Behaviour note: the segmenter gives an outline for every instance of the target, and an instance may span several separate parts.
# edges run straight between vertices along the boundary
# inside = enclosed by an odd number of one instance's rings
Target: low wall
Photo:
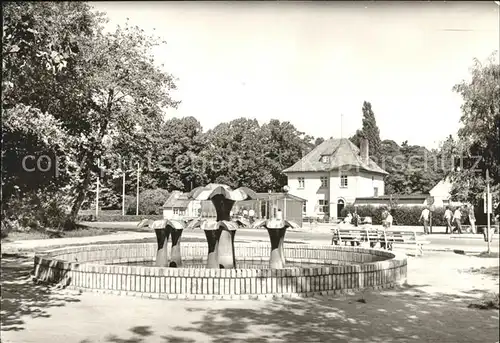
[[[406,280],[407,270],[407,261],[405,256],[397,253],[373,249],[337,246],[314,246],[302,244],[285,244],[285,257],[290,260],[325,265],[320,267],[276,269],[213,269],[179,268],[115,265],[119,263],[150,261],[155,259],[157,248],[156,243],[142,243],[138,244],[114,244],[71,247],[52,250],[34,255],[34,276],[36,280],[49,283],[57,283],[68,288],[108,293],[172,299],[246,299],[352,293],[364,289],[377,289],[391,287]],[[270,248],[269,244],[237,244],[235,246],[236,260],[269,260]],[[207,243],[182,243],[181,252],[184,260],[207,258]]]

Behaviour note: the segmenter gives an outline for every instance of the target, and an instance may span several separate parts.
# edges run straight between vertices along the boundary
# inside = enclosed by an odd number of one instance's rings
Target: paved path
[[[476,257],[446,253],[430,252],[423,257],[408,259],[408,285],[402,289],[380,292],[368,292],[346,297],[324,297],[289,300],[283,299],[271,301],[169,301],[58,290],[42,285],[34,285],[29,276],[33,263],[32,258],[9,256],[2,257],[1,336],[2,343],[36,343],[40,342],[63,343],[128,343],[261,342],[356,342],[360,343],[395,342],[499,342],[499,311],[470,309],[466,306],[487,292],[498,291],[498,272],[495,277],[464,271],[472,268],[489,267],[498,270],[498,259],[480,259]],[[141,232],[131,230],[100,236],[10,242],[2,244],[2,250],[44,248],[56,245],[77,244],[143,239],[154,239],[154,234],[148,229]],[[481,251],[486,245],[477,238],[454,239],[449,236],[436,234],[429,236],[434,247],[445,241],[448,248],[463,246]],[[329,233],[307,232],[288,232],[286,240],[317,244],[328,244],[331,237]],[[263,230],[239,230],[236,236],[238,241],[268,241],[267,231]],[[184,232],[184,237],[205,238],[202,230]],[[494,241],[498,250],[498,240]]]
[[[11,252],[29,250],[36,248],[51,247],[56,247],[66,245],[83,244],[90,244],[123,241],[128,241],[142,239],[154,239],[154,235],[149,228],[139,230],[135,227],[134,231],[130,229],[113,233],[108,235],[85,237],[59,238],[36,240],[23,240],[12,242],[2,243],[2,252]],[[432,234],[426,237],[432,242],[424,248],[427,251],[447,251],[460,250],[466,252],[480,252],[486,250],[486,244],[479,234],[479,238],[462,235],[461,237],[454,237],[459,235]],[[289,230],[286,235],[286,240],[290,242],[297,242],[320,245],[331,244],[331,234],[328,232],[309,232]],[[255,241],[268,242],[268,234],[265,230],[245,229],[239,229],[236,235],[236,241]],[[182,237],[186,237],[204,239],[205,237],[203,230],[196,229],[194,230],[185,230]],[[492,251],[499,251],[499,241],[496,237],[491,244]]]
[[[32,268],[32,258],[2,257],[1,337],[3,343],[180,343],[231,343],[235,342],[262,343],[280,342],[285,343],[306,342],[409,343],[438,342],[448,343],[495,342],[499,340],[498,322],[499,316],[498,310],[484,310],[470,309],[466,306],[487,292],[498,289],[498,279],[478,274],[461,272],[472,266],[498,266],[497,259],[483,259],[453,254],[431,253],[423,258],[409,258],[408,283],[403,289],[380,292],[367,292],[347,297],[322,297],[290,300],[282,299],[271,301],[172,301],[65,291],[34,284],[30,281],[29,272]]]

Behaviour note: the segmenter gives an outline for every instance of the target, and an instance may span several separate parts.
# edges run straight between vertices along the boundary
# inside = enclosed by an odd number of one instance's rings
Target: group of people
[[[248,209],[245,207],[241,208],[240,208],[236,214],[236,216],[241,217],[247,220],[252,224],[255,220],[255,210],[252,208]],[[231,211],[230,213],[230,217],[233,218],[234,218],[235,214]]]
[[[446,233],[453,233],[457,231],[460,234],[462,234],[462,218],[464,215],[468,216],[472,233],[476,233],[475,221],[475,217],[473,208],[469,208],[466,206],[461,207],[457,207],[453,213],[448,205],[444,214],[444,218],[446,221]],[[452,230],[452,225],[454,227]]]
[[[474,209],[465,205],[456,208],[454,212],[447,206],[443,217],[446,222],[446,234],[458,232],[459,234],[463,234],[462,227],[462,219],[464,216],[468,216],[472,233],[476,233]],[[393,218],[394,210],[387,207],[382,207],[382,225],[385,230],[389,229],[393,224]],[[430,234],[431,214],[430,209],[426,206],[422,211],[419,220],[423,224],[424,230],[424,234]],[[360,224],[360,217],[355,208],[354,213],[348,213],[344,220],[344,223],[348,223],[357,226]]]

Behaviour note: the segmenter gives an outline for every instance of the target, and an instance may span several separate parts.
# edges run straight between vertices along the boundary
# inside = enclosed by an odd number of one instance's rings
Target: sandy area
[[[293,300],[255,301],[169,301],[74,292],[33,285],[29,278],[32,259],[4,255],[2,262],[1,336],[4,343],[57,342],[80,343],[109,342],[122,343],[169,342],[415,342],[499,342],[499,311],[471,309],[466,306],[487,292],[498,291],[498,277],[480,273],[477,268],[497,266],[499,261],[449,253],[430,253],[422,257],[409,257],[408,285],[398,290],[365,293],[341,298],[323,297]]]

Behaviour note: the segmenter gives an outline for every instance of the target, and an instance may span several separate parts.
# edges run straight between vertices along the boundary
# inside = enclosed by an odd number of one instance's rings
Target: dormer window
[[[328,155],[322,155],[321,158],[321,162],[324,163],[330,163],[330,156]]]

